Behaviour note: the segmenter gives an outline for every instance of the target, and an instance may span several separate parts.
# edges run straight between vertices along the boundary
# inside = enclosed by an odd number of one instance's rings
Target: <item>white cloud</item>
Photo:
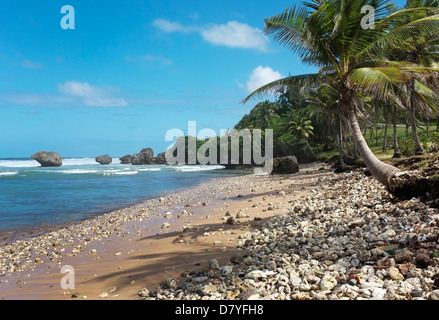
[[[173,64],[173,61],[161,55],[157,55],[147,54],[146,55],[138,57],[134,57],[128,56],[125,57],[125,60],[129,62],[157,62],[164,66],[169,66]]]
[[[162,19],[158,19],[152,22],[154,26],[164,32],[169,33],[177,32],[184,33],[197,33],[207,42],[211,44],[233,48],[255,49],[264,52],[268,51],[268,39],[262,34],[262,30],[250,26],[246,24],[235,21],[231,21],[224,24],[210,24],[202,27],[192,26],[187,26],[180,23]]]
[[[112,88],[101,88],[91,85],[86,82],[67,81],[63,84],[58,84],[58,91],[64,95],[70,96],[79,99],[83,104],[87,106],[100,107],[123,107],[128,105],[127,101],[122,98],[114,98],[112,93],[119,90]]]
[[[4,103],[23,106],[50,107],[61,107],[65,106],[70,107],[80,106],[95,107],[123,107],[128,106],[126,99],[114,97],[113,94],[119,91],[117,88],[101,88],[91,85],[86,82],[67,81],[63,84],[57,85],[57,93],[29,93],[17,91],[7,91],[0,94],[0,105]]]
[[[254,69],[250,75],[248,80],[246,83],[247,90],[251,93],[263,86],[272,82],[280,79],[283,78],[283,77],[280,72],[276,71],[269,67],[265,67],[259,66],[258,67]]]
[[[157,28],[165,32],[169,33],[176,32],[187,33],[194,32],[198,31],[198,28],[191,26],[185,26],[178,22],[172,22],[168,20],[164,19],[157,19],[153,21],[153,25]]]
[[[21,66],[24,68],[31,69],[42,69],[43,67],[44,66],[40,63],[36,63],[31,61],[27,59],[26,59],[21,62]]]
[[[204,40],[212,44],[234,48],[254,49],[265,52],[268,46],[268,40],[263,35],[261,30],[236,21],[232,21],[221,25],[210,25],[201,31],[201,35]]]

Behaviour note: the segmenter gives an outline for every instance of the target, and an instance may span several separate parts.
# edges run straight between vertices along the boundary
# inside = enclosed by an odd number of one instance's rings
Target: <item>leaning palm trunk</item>
[[[388,101],[394,100],[388,97],[394,94],[394,85],[405,84],[415,74],[426,75],[434,71],[439,73],[439,68],[427,68],[403,61],[392,61],[383,56],[384,52],[390,52],[396,47],[401,47],[414,39],[434,37],[439,33],[439,8],[413,8],[395,11],[392,5],[386,1],[362,0],[318,0],[306,2],[303,7],[295,6],[278,15],[266,19],[264,33],[273,36],[274,41],[296,53],[303,61],[321,68],[317,74],[291,76],[266,84],[249,95],[243,102],[248,101],[252,96],[276,92],[292,84],[311,85],[326,84],[340,95],[339,103],[342,110],[349,117],[351,133],[357,148],[373,176],[391,191],[398,191],[395,186],[404,188],[403,174],[396,168],[379,160],[369,148],[361,132],[357,118],[354,94],[372,95]],[[375,10],[375,29],[362,28],[364,17],[363,10],[367,6],[372,6]],[[407,17],[414,18],[407,23]],[[413,184],[406,184],[412,188]]]
[[[428,189],[428,180],[424,177],[420,176],[417,172],[401,172],[398,168],[383,162],[376,157],[370,149],[362,134],[357,118],[355,104],[350,104],[348,111],[348,116],[352,130],[353,137],[364,162],[374,178],[385,186],[388,191],[397,197],[406,198],[410,198],[423,195]]]
[[[389,187],[390,180],[401,170],[395,167],[385,163],[378,159],[371,150],[368,145],[362,134],[360,126],[357,119],[356,110],[354,103],[347,102],[348,117],[352,131],[353,137],[358,150],[364,162],[374,178],[387,187]]]

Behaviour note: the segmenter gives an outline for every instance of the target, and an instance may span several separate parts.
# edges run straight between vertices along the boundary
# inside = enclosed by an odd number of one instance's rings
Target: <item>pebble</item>
[[[213,261],[206,262],[210,272],[201,279],[188,275],[179,289],[182,300],[199,299],[228,299],[309,300],[380,300],[439,299],[439,290],[434,291],[433,282],[439,282],[439,256],[435,257],[431,252],[439,252],[438,238],[439,232],[439,219],[434,218],[439,212],[416,199],[394,202],[383,187],[371,177],[367,177],[359,171],[321,177],[315,180],[320,185],[310,195],[289,201],[285,211],[264,222],[253,231],[241,234],[235,243],[239,250],[231,256],[229,263],[220,267]],[[229,212],[226,218],[229,224],[235,224],[239,215],[232,217]],[[270,209],[281,209],[280,202],[267,203]],[[175,294],[170,290],[163,290],[163,299]],[[217,290],[212,292],[210,284],[214,284]],[[265,202],[270,198],[265,196]]]
[[[429,300],[439,300],[439,290],[435,290],[431,292],[429,296]]]
[[[391,279],[394,280],[404,280],[404,277],[397,268],[392,266],[391,268],[390,266],[388,273]]]
[[[260,296],[258,292],[255,288],[251,287],[246,289],[239,295],[239,299],[242,300],[258,300]]]
[[[247,273],[245,277],[249,279],[257,279],[266,278],[267,276],[263,271],[259,270],[254,270],[248,273]]]
[[[149,290],[146,288],[142,288],[138,293],[139,296],[142,297],[148,297],[149,295]]]
[[[337,280],[332,276],[328,274],[326,274],[321,280],[319,286],[320,290],[325,291],[332,290],[337,284]]]
[[[236,215],[236,219],[238,219],[247,218],[248,216],[245,212],[239,211]]]
[[[224,266],[219,270],[221,270],[221,274],[222,276],[226,276],[232,273],[233,271],[233,267],[229,266]]]
[[[213,259],[209,261],[209,268],[213,270],[215,270],[220,269],[218,261],[215,259]]]
[[[403,249],[401,250],[397,250],[395,256],[395,261],[400,263],[403,262],[409,262],[411,261],[413,257],[413,253],[408,249]]]
[[[151,292],[145,288],[139,291],[139,298],[156,300],[167,299],[190,300],[212,299],[216,300],[249,298],[273,300],[345,300],[390,299],[400,300],[419,299],[439,300],[439,291],[434,283],[439,284],[439,211],[417,199],[394,201],[382,185],[372,178],[364,175],[361,170],[337,174],[329,173],[319,177],[306,179],[306,186],[310,191],[302,197],[295,198],[290,191],[283,197],[265,195],[265,200],[257,204],[261,207],[275,209],[277,214],[272,218],[260,220],[255,228],[235,239],[236,251],[225,265],[220,266],[212,260],[201,262],[206,271],[199,273],[188,272],[182,282],[172,281]],[[120,210],[35,237],[18,240],[0,245],[0,277],[9,273],[33,268],[38,258],[43,257],[58,262],[66,256],[86,250],[85,242],[106,241],[111,235],[124,236],[129,233],[124,227],[127,222],[145,219],[153,212],[153,203],[159,208],[158,215],[163,219],[164,203],[172,202],[170,197],[158,202],[150,202],[147,210],[139,210],[145,206]],[[276,177],[266,176],[247,176],[243,177],[224,178],[224,183],[215,182],[213,189],[228,188],[229,195],[234,195],[241,190],[253,188],[257,185],[260,190],[278,188]],[[224,220],[233,225],[240,223],[235,217],[226,215]],[[186,210],[176,209],[183,215],[190,215]],[[193,230],[193,226],[187,226],[187,231]],[[36,258],[31,252],[40,253]],[[109,296],[102,293],[100,298]]]

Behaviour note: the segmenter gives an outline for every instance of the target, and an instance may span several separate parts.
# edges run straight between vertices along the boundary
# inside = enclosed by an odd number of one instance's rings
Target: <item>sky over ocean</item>
[[[111,0],[69,1],[16,0],[0,2],[0,9],[0,157],[27,157],[38,150],[56,151],[65,156],[85,157],[107,153],[116,156],[137,152],[142,148],[151,147],[157,152],[163,151],[171,144],[164,139],[167,131],[176,127],[186,132],[188,121],[197,121],[197,129],[209,128],[220,134],[220,129],[230,129],[260,101],[254,99],[244,106],[239,102],[259,86],[283,76],[313,72],[317,69],[302,64],[297,57],[284,48],[278,46],[262,33],[265,18],[282,12],[300,1],[283,0],[271,1],[208,1],[204,0],[142,1],[138,0],[122,1]],[[70,5],[74,10],[74,29],[63,29],[61,23],[67,12],[60,12],[63,5]]]

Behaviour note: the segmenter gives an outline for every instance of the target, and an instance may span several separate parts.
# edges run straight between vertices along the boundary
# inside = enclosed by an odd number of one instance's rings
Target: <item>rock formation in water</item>
[[[166,164],[166,159],[165,154],[167,153],[163,152],[161,153],[160,153],[155,157],[154,162],[156,164]]]
[[[51,152],[41,151],[34,154],[30,157],[40,163],[42,167],[58,167],[62,166],[62,158],[59,153],[55,152]]]
[[[154,157],[154,153],[153,149],[149,148],[145,148],[141,150],[140,153],[136,154],[133,155],[131,162],[134,165],[144,165],[153,164]]]
[[[99,156],[95,158],[96,162],[100,163],[102,165],[107,165],[112,163],[112,158],[107,154],[108,155]]]
[[[122,165],[123,164],[131,164],[132,160],[132,156],[128,154],[129,155],[126,155],[120,158],[119,159]]]

